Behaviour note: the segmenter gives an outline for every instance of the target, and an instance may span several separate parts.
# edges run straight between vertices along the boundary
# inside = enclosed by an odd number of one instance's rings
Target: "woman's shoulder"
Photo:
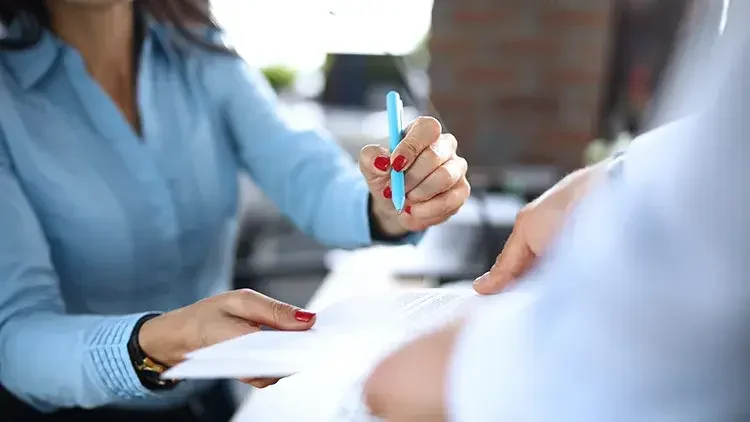
[[[23,79],[18,77],[23,75],[16,73],[3,59],[3,51],[0,49],[0,157],[5,153],[5,121],[9,119],[16,119],[23,111],[21,105],[24,98]]]
[[[236,57],[234,49],[228,44],[225,31],[219,27],[198,24],[179,28],[172,24],[158,21],[150,18],[147,25],[148,35],[167,53],[179,56],[184,59],[198,60],[202,59],[206,60]]]
[[[207,27],[193,28],[189,39],[183,34],[176,34],[174,28],[161,24],[156,24],[152,29],[165,54],[175,61],[185,74],[192,75],[196,79],[191,79],[201,84],[213,97],[218,99],[222,102],[230,97],[241,95],[252,98],[257,97],[256,93],[263,93],[262,97],[266,98],[267,82],[260,69],[247,63],[241,55],[231,46],[224,31],[220,29]]]
[[[225,32],[221,28],[198,25],[182,30],[177,29],[174,25],[153,21],[149,25],[149,34],[154,48],[158,49],[158,53],[163,54],[168,61],[188,73],[197,73],[204,76],[200,79],[208,79],[211,85],[222,84],[228,79],[232,79],[231,75],[245,65],[242,59],[228,42]]]
[[[34,44],[17,46],[10,42],[4,42],[0,39],[0,83],[4,83],[0,88],[4,95],[20,95],[19,93],[33,85],[45,76],[54,65],[60,52],[60,45],[53,40],[48,34],[44,33]]]

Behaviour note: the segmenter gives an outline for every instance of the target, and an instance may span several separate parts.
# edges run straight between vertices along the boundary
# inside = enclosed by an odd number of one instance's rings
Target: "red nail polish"
[[[314,318],[316,314],[313,312],[311,312],[303,310],[299,310],[295,312],[295,318],[297,321],[304,322],[309,322]]]
[[[390,187],[388,185],[383,191],[383,196],[387,199],[391,199],[392,197],[392,191]]]
[[[406,162],[406,157],[402,155],[398,155],[393,161],[393,162],[392,166],[394,170],[399,172],[403,170],[405,168]]]
[[[406,206],[404,210],[407,214],[411,215],[411,206]]]
[[[383,171],[387,171],[390,164],[389,159],[388,157],[382,156],[378,156],[374,161],[374,165],[378,170]]]

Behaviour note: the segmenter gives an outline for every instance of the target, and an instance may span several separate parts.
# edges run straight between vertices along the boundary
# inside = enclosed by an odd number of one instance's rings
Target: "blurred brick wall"
[[[564,171],[580,166],[585,145],[593,139],[609,40],[612,0],[434,0],[430,46],[431,56],[430,74],[433,105],[449,131],[456,133],[462,146],[462,152],[473,165],[494,165],[508,163],[537,164],[552,164]]]

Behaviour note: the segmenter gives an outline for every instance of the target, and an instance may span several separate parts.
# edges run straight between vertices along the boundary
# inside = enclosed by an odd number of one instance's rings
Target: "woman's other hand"
[[[606,161],[594,166],[581,169],[567,176],[538,198],[525,206],[518,214],[511,234],[492,268],[474,282],[474,289],[481,294],[499,293],[515,280],[524,275],[533,265],[539,256],[543,255],[547,248],[560,231],[566,219],[578,202],[590,189],[592,184],[606,173]]]
[[[248,289],[240,289],[217,295],[148,320],[141,328],[138,339],[142,350],[149,357],[167,366],[172,366],[182,361],[187,353],[239,336],[259,331],[264,326],[281,330],[302,331],[311,328],[315,322],[315,314]],[[243,381],[260,388],[273,384],[278,380],[262,378]]]
[[[400,236],[408,232],[421,231],[429,227],[443,222],[456,213],[469,197],[470,187],[466,177],[467,163],[465,159],[457,155],[457,140],[452,134],[441,134],[441,125],[435,118],[422,116],[416,119],[408,127],[404,138],[392,154],[384,147],[377,145],[368,145],[363,148],[359,158],[360,168],[367,180],[373,200],[373,211],[380,230],[385,234],[391,236]],[[391,201],[390,172],[391,168],[405,173],[406,202],[403,214],[398,214]]]

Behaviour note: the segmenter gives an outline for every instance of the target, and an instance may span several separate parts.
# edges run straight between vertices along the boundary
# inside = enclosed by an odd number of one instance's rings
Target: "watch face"
[[[159,388],[169,388],[177,384],[179,380],[161,379],[161,374],[165,372],[167,368],[160,364],[155,362],[146,356],[143,361],[135,365],[141,379],[151,385],[146,386],[152,389]]]
[[[161,364],[157,363],[148,357],[145,357],[140,364],[140,368],[146,371],[153,372],[160,375],[168,369]]]

